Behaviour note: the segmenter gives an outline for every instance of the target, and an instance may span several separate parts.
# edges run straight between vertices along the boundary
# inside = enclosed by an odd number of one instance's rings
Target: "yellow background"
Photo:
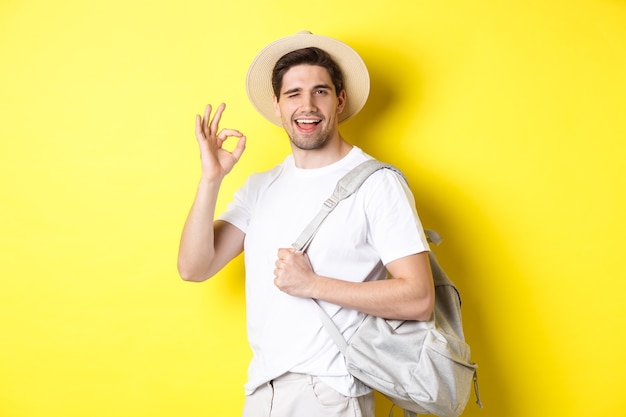
[[[194,116],[208,103],[228,102],[223,126],[241,129],[249,137],[248,150],[224,186],[219,205],[221,210],[249,173],[273,166],[289,152],[284,134],[259,116],[246,99],[244,81],[248,65],[257,52],[270,41],[305,29],[344,40],[358,50],[371,69],[372,96],[362,114],[345,125],[343,135],[367,151],[406,170],[424,223],[446,238],[436,253],[462,292],[467,336],[478,364],[484,410],[469,402],[464,415],[489,417],[618,416],[626,413],[626,318],[624,248],[626,201],[626,3],[620,0],[402,1],[178,1],[174,2],[1,0],[0,7],[0,409],[1,417],[80,416],[239,416],[249,352],[245,340],[241,258],[212,281],[196,285],[179,281],[175,266],[179,234],[199,178],[199,162],[194,135]],[[381,400],[377,415],[386,417],[389,405]]]

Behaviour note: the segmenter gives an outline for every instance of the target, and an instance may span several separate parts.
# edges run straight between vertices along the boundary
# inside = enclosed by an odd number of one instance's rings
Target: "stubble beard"
[[[296,147],[301,150],[317,150],[322,148],[328,143],[330,139],[330,135],[326,132],[317,134],[313,137],[309,138],[303,138],[302,136],[298,135],[289,134],[290,140],[292,144]]]
[[[326,146],[326,144],[330,142],[332,135],[330,131],[326,128],[309,134],[303,134],[298,132],[294,130],[287,131],[287,133],[293,146],[301,150],[317,150]]]

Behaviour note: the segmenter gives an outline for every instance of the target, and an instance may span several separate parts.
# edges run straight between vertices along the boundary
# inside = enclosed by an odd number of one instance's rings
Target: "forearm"
[[[384,280],[361,282],[353,282],[344,277],[328,277],[317,275],[314,271],[306,254],[285,248],[279,249],[275,272],[275,285],[282,291],[293,296],[305,298],[313,298],[381,317],[392,319],[429,320],[434,304],[434,286],[427,252],[418,253],[395,260],[385,266],[393,278]]]
[[[322,300],[348,308],[381,317],[392,319],[429,320],[432,309],[433,297],[431,290],[418,288],[410,282],[402,278],[393,278],[385,280],[360,283],[345,281],[326,277],[316,276],[311,292],[313,298]]]
[[[195,281],[201,281],[207,279],[214,273],[211,268],[215,253],[213,220],[215,216],[215,210],[219,188],[221,184],[222,178],[203,178],[199,182],[197,193],[183,228],[178,255],[178,270],[180,275],[184,280]]]

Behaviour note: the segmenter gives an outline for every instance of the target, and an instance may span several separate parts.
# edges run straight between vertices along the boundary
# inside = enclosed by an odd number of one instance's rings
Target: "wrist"
[[[311,272],[311,276],[308,278],[309,286],[309,298],[317,299],[321,300],[325,300],[326,298],[324,294],[324,284],[325,278],[316,274],[313,272]]]
[[[202,174],[201,178],[200,179],[200,186],[203,187],[207,187],[212,188],[214,187],[219,188],[224,177],[223,176],[215,175],[208,175]]]

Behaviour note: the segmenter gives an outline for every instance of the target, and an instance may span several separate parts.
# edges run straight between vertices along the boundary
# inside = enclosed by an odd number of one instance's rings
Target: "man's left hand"
[[[298,252],[292,248],[280,248],[278,251],[278,258],[275,265],[276,266],[274,283],[281,291],[296,297],[311,298],[316,275],[313,270],[312,266],[308,257],[304,252]]]

